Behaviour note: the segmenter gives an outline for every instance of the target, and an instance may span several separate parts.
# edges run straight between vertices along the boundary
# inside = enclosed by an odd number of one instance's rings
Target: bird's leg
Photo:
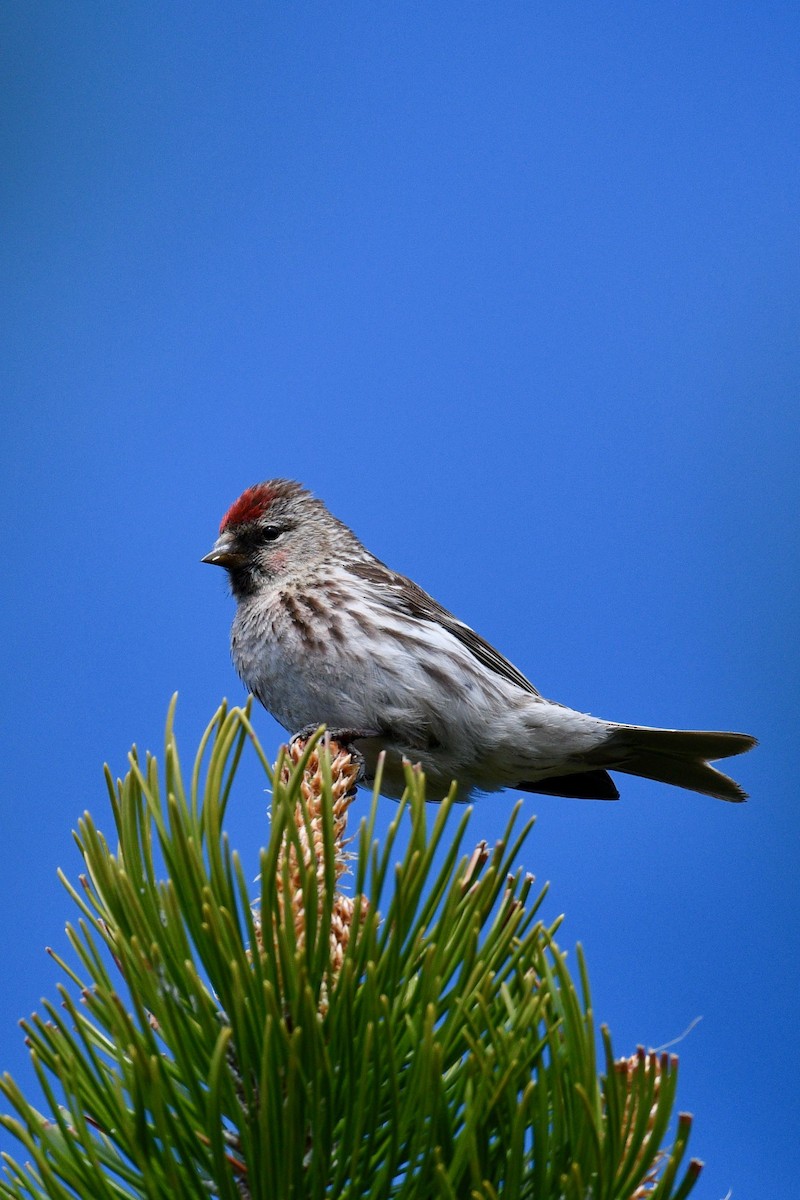
[[[322,741],[328,746],[332,742],[338,743],[352,758],[358,769],[357,783],[363,782],[365,771],[365,759],[363,754],[355,745],[356,741],[381,736],[378,730],[342,729],[325,729]],[[319,725],[309,725],[292,735],[289,745],[293,746],[296,742],[305,742],[317,732]]]
[[[318,732],[319,725],[315,724],[308,724],[292,735],[288,744],[292,746],[299,741],[307,741]]]

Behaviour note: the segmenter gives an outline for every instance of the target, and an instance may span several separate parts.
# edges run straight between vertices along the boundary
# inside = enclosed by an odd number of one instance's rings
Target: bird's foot
[[[365,773],[365,759],[363,754],[355,745],[356,741],[370,738],[379,737],[379,732],[374,730],[344,729],[326,729],[321,740],[324,745],[335,743],[351,756],[357,768],[356,784],[364,783]],[[317,733],[319,726],[315,725],[309,725],[292,735],[289,744],[290,748],[299,742],[307,742],[309,738]]]
[[[298,742],[306,742],[317,733],[319,726],[315,724],[308,724],[292,735],[289,741],[289,746],[292,747]]]

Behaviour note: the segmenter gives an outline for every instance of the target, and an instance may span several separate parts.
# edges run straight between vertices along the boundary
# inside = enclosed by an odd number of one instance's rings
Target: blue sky
[[[179,690],[178,730],[186,757],[221,697],[243,698],[227,654],[232,605],[221,573],[200,565],[224,510],[248,484],[280,474],[305,481],[382,558],[413,577],[507,654],[547,696],[612,719],[658,725],[747,730],[762,743],[733,770],[753,799],[736,807],[625,777],[615,806],[527,796],[524,812],[539,814],[524,865],[552,884],[548,914],[566,913],[561,942],[585,944],[598,1020],[609,1023],[619,1053],[666,1042],[703,1017],[681,1046],[680,1107],[696,1114],[691,1151],[707,1162],[698,1200],[790,1194],[798,1179],[797,1122],[797,558],[800,21],[795,4],[276,4],[8,3],[3,6],[2,148],[4,623],[3,799],[1,1065],[31,1082],[17,1020],[55,992],[57,973],[42,947],[60,945],[71,908],[54,872],[80,870],[70,832],[84,808],[110,827],[100,765],[122,772],[130,742],[158,748],[169,695]],[[246,771],[230,824],[234,843],[255,849],[265,830],[260,782]],[[497,837],[515,799],[509,794],[482,800],[471,825],[476,839]],[[263,742],[276,749],[284,733],[259,712]]]

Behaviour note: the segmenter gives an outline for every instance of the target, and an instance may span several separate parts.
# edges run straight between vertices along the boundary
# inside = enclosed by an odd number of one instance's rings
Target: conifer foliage
[[[644,1052],[616,1061],[606,1030],[600,1062],[582,957],[576,986],[550,927],[541,922],[533,878],[516,866],[531,823],[518,830],[517,809],[503,838],[492,848],[466,840],[472,814],[447,801],[426,809],[423,777],[409,767],[407,791],[384,838],[374,838],[378,799],[350,842],[344,836],[357,768],[346,748],[318,735],[282,751],[273,769],[253,733],[247,709],[221,707],[206,732],[189,778],[181,772],[170,710],[163,767],[133,750],[124,780],[107,777],[116,831],[113,846],[86,814],[76,837],[86,868],[77,887],[64,880],[80,915],[69,928],[70,962],[56,956],[66,978],[57,1002],[23,1024],[47,1110],[40,1112],[7,1075],[1,1088],[13,1112],[1,1119],[22,1145],[21,1162],[6,1154],[0,1197],[117,1200],[126,1198],[304,1200],[495,1200],[499,1196],[537,1200],[684,1200],[701,1166],[685,1159],[690,1118],[672,1118],[677,1078],[675,1057]],[[255,895],[221,826],[239,760],[247,746],[257,755],[273,792]]]

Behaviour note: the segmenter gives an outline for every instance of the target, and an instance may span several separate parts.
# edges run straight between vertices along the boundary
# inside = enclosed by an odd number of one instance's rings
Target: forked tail
[[[723,732],[685,731],[621,725],[612,725],[609,739],[597,754],[597,764],[612,770],[667,783],[726,801],[743,802],[748,796],[735,781],[711,766],[710,762],[743,753],[758,744],[756,739],[746,734]]]

